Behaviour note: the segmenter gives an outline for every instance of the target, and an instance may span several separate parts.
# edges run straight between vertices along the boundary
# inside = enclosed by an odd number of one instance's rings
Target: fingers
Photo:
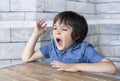
[[[65,64],[61,62],[57,61],[53,61],[51,64],[53,65],[51,66],[57,69],[57,71],[65,71],[65,67],[64,69]]]
[[[54,61],[51,63],[53,67],[60,67],[61,63],[57,61]]]
[[[65,64],[61,62],[57,61],[53,61],[51,64],[53,65],[51,66],[57,69],[57,71],[66,71],[73,72],[77,72],[78,70],[73,67],[73,64]]]
[[[37,27],[40,29],[44,29],[47,25],[48,24],[44,21],[46,20],[40,19],[39,18],[36,22]]]
[[[57,68],[61,67],[62,63],[57,61],[54,61],[50,64],[52,64],[52,67]]]

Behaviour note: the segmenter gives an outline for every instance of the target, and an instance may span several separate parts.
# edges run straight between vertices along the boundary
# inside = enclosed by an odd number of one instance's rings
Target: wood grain
[[[120,81],[120,79],[118,78],[116,78],[105,76],[95,74],[82,72],[75,72],[77,73],[68,72],[58,71],[50,66],[51,65],[46,65],[39,62],[33,62],[31,63],[26,63],[17,65],[4,68],[0,69],[0,81]]]

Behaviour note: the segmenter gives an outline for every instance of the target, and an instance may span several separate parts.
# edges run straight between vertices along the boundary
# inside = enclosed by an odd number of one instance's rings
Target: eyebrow
[[[70,26],[61,26],[62,28],[66,28],[70,29]],[[55,23],[53,26],[54,28],[54,26],[58,27]]]

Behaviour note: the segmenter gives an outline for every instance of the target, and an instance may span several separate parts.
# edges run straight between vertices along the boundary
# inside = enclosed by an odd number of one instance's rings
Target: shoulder
[[[85,41],[81,42],[77,42],[72,46],[75,50],[76,48],[86,50],[86,48],[92,47],[93,49],[93,47],[89,42]]]
[[[93,45],[86,41],[82,41],[84,42],[81,42],[80,47],[82,50],[83,55],[85,52],[89,52],[88,53],[92,51],[95,51]]]
[[[80,46],[83,48],[92,47],[93,49],[93,45],[86,41],[84,41],[80,43]]]

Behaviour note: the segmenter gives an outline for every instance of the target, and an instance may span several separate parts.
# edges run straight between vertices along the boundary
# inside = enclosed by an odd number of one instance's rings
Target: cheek
[[[63,35],[63,39],[66,41],[67,39],[67,43],[69,41],[72,41],[71,33],[67,33]]]

